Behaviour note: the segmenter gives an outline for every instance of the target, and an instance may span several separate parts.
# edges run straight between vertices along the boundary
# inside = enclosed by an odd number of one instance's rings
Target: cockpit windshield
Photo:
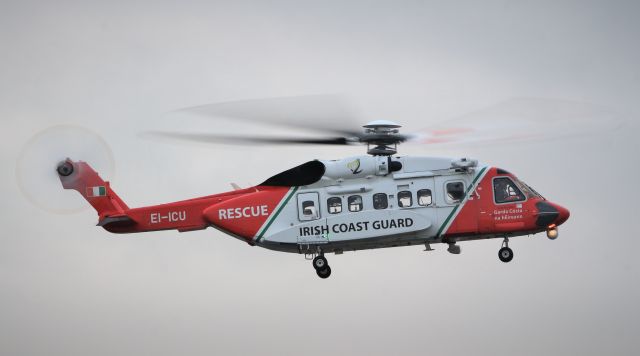
[[[546,199],[534,189],[527,184],[521,180],[515,177],[514,176],[514,180],[516,184],[527,196],[527,198],[539,198]]]

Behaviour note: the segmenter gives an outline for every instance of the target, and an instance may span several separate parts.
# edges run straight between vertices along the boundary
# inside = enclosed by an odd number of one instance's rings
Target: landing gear
[[[508,238],[505,237],[503,242],[502,247],[499,251],[498,255],[500,260],[505,263],[506,263],[510,262],[513,258],[514,255],[512,250],[508,247]]]
[[[328,266],[328,262],[326,258],[322,255],[319,255],[315,257],[312,262],[313,266],[316,270],[321,270]]]
[[[508,247],[504,247],[499,250],[499,258],[501,261],[506,263],[511,261],[513,258],[513,251]]]
[[[321,278],[324,279],[328,278],[331,274],[331,269],[328,265],[326,268],[320,270],[316,270],[317,275]]]
[[[331,269],[326,258],[325,258],[323,253],[322,252],[312,260],[312,264],[317,274],[320,278],[324,279],[328,278],[331,274]]]
[[[449,247],[448,247],[447,251],[452,254],[460,254],[461,252],[461,250],[460,246],[455,244],[455,242],[451,243],[449,243]]]

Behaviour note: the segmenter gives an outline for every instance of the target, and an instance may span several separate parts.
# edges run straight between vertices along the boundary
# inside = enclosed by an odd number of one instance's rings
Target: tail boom
[[[202,229],[207,227],[208,223],[202,216],[202,211],[213,202],[206,199],[186,201],[140,208],[130,209],[124,202],[112,189],[109,182],[103,180],[93,168],[85,162],[67,159],[59,164],[57,170],[63,188],[75,190],[81,194],[93,207],[97,211],[99,219],[98,225],[111,232],[118,233],[129,233],[175,229],[182,231]]]
[[[240,194],[256,191],[255,187],[199,198],[158,205],[130,209],[124,202],[112,189],[109,183],[103,180],[86,162],[67,159],[59,164],[57,171],[63,187],[78,191],[97,211],[99,218],[98,226],[102,226],[105,230],[115,233],[132,233],[165,230],[177,230],[181,232],[204,229],[213,224],[203,212],[212,206],[236,197]]]

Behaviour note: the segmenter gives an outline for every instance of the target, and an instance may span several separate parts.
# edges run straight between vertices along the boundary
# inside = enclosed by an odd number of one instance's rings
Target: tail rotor
[[[90,163],[106,177],[112,177],[114,172],[114,162],[112,152],[108,145],[100,135],[88,129],[75,125],[57,125],[36,133],[25,145],[18,158],[15,169],[17,183],[24,197],[34,205],[46,211],[61,214],[75,213],[88,208],[84,199],[76,194],[71,194],[63,189],[60,183],[60,176],[66,177],[73,173],[74,167],[66,158],[71,157]]]

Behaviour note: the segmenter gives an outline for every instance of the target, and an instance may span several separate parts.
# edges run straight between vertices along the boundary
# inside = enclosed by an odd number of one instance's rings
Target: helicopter
[[[156,132],[157,136],[208,142],[233,141],[287,144],[367,145],[367,154],[334,160],[312,160],[274,175],[257,185],[212,195],[158,205],[130,208],[87,162],[67,158],[58,163],[55,169],[63,188],[78,191],[98,213],[98,225],[109,232],[119,234],[172,230],[187,232],[211,227],[251,245],[273,250],[304,255],[320,278],[328,278],[332,272],[326,256],[331,253],[338,255],[348,251],[418,245],[424,245],[427,252],[433,250],[431,244],[446,243],[448,253],[461,254],[459,242],[486,239],[503,239],[498,254],[499,260],[508,263],[515,256],[509,245],[509,238],[545,232],[550,240],[558,238],[558,227],[569,219],[569,209],[547,199],[515,175],[502,168],[491,166],[467,157],[457,158],[398,156],[398,145],[410,140],[435,141],[466,133],[466,130],[433,131],[430,137],[399,134],[400,125],[387,120],[376,120],[364,125],[362,132],[340,131],[344,136],[325,138],[268,138]]]

